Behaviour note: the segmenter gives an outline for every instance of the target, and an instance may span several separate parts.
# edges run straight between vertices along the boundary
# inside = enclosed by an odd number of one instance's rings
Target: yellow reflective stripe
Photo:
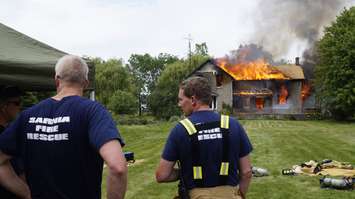
[[[202,179],[202,167],[200,166],[194,166],[193,169],[193,178],[196,179]]]
[[[221,115],[221,128],[229,129],[229,116],[227,115]]]
[[[197,132],[196,128],[195,127],[192,123],[188,118],[185,119],[180,121],[180,123],[184,126],[187,131],[188,131],[189,135],[191,135]]]
[[[222,162],[221,164],[220,171],[220,175],[228,175],[229,167],[229,162]]]

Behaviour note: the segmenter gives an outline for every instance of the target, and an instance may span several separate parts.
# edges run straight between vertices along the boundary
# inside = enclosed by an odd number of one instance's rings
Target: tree
[[[117,113],[124,114],[131,114],[136,113],[138,105],[138,101],[136,96],[129,92],[120,90],[116,90],[109,99],[108,106],[107,106],[109,110],[113,110]]]
[[[131,55],[128,61],[130,70],[140,85],[139,85],[142,92],[146,92],[148,93],[153,89],[157,79],[166,65],[174,62],[178,60],[179,59],[175,56],[168,54],[160,53],[157,57],[153,57],[147,53],[143,55],[135,54]]]
[[[134,110],[138,110],[138,104],[134,102],[138,100],[137,88],[135,86],[133,78],[126,67],[123,66],[123,61],[120,59],[111,59],[104,61],[99,58],[90,59],[95,63],[96,69],[96,95],[98,100],[112,111],[119,114],[134,113],[133,109]],[[127,97],[127,99],[124,98]]]
[[[147,53],[143,55],[136,54],[132,54],[128,60],[129,64],[128,66],[135,79],[139,92],[140,104],[140,108],[144,102],[147,95],[149,95],[154,88],[157,80],[161,73],[167,65],[172,63],[178,60],[178,57],[168,54],[160,53],[157,57],[153,57]]]
[[[208,53],[208,48],[206,43],[204,42],[200,44],[195,44],[195,50],[194,54],[196,55],[209,56]]]
[[[179,85],[181,81],[185,79],[193,70],[204,62],[208,59],[208,57],[199,55],[193,55],[191,58],[192,65],[189,64],[189,60],[183,60],[177,61],[171,64],[167,65],[166,69],[162,73],[160,77],[159,77],[155,88],[151,94],[148,98],[148,105],[155,116],[159,118],[168,119],[172,116],[176,115],[180,115],[180,111],[177,105]]]
[[[319,56],[319,63],[316,67],[316,77],[317,93],[323,112],[329,113],[334,119],[344,119],[355,116],[355,37],[355,6],[349,9],[345,9],[330,26],[325,28],[324,36],[318,43],[317,47]]]

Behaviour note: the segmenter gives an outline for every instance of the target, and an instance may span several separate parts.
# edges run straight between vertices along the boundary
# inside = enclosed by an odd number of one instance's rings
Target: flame
[[[243,95],[241,96],[246,95],[254,95],[257,93],[250,91],[242,91],[237,93],[235,94],[237,95]]]
[[[287,99],[288,93],[287,89],[285,85],[281,85],[280,92],[279,100],[279,104],[285,104],[287,103]]]
[[[264,98],[256,98],[256,102],[255,100],[256,104],[256,108],[260,110],[264,108]]]
[[[301,99],[303,103],[305,100],[306,99],[310,96],[311,92],[311,85],[309,83],[303,82],[302,86],[301,95]]]
[[[233,95],[244,96],[271,96],[273,94],[271,90],[267,89],[254,89],[250,90],[242,90],[232,94],[235,94]]]
[[[222,58],[223,59],[217,59],[216,62],[218,66],[230,75],[236,80],[258,80],[279,79],[290,79],[287,77],[279,71],[274,67],[270,66],[264,59],[258,59],[254,61],[248,62],[242,62],[234,65],[230,64],[227,60]]]

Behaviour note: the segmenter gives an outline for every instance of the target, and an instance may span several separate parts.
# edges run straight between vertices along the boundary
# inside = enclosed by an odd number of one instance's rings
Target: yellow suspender
[[[221,128],[228,129],[229,129],[229,116],[227,115],[221,115],[221,125],[220,123]],[[229,162],[221,162],[220,171],[220,175],[228,175],[229,167]]]
[[[179,122],[184,126],[187,131],[189,135],[194,135],[192,134],[197,133],[197,131],[195,127],[191,121],[187,118],[184,119]],[[193,166],[193,179],[202,179],[202,167],[200,166]],[[225,129],[229,129],[229,116],[225,115],[221,115],[221,122],[220,127]],[[222,162],[221,164],[220,171],[220,175],[228,175],[229,167],[229,162]]]
[[[222,162],[221,164],[220,171],[220,175],[228,175],[229,167],[229,162]]]
[[[202,167],[200,166],[193,166],[193,179],[202,179]]]
[[[180,122],[185,128],[188,132],[189,135],[191,135],[197,132],[196,128],[195,127],[192,123],[188,118],[185,119],[180,121]]]
[[[180,121],[180,123],[184,126],[187,131],[189,135],[192,135],[197,132],[196,128],[195,127],[192,123],[188,118],[185,119]],[[193,179],[202,179],[202,167],[200,166],[193,166]]]
[[[227,115],[221,115],[221,126],[220,124],[221,128],[229,129],[229,116]]]

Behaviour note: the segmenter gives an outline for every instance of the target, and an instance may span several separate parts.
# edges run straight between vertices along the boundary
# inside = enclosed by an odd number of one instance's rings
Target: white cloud
[[[178,1],[168,0],[152,0],[148,1],[138,0],[131,1],[118,0],[63,0],[59,1],[49,0],[16,0],[3,2],[0,8],[0,22],[28,35],[64,51],[80,55],[99,56],[104,58],[115,57],[121,57],[127,60],[131,53],[149,53],[153,55],[163,52],[174,54],[181,57],[187,54],[187,41],[183,38],[191,33],[195,43],[206,42],[212,54],[217,55],[223,55],[247,39],[251,24],[248,20],[253,3],[247,3],[240,1],[224,0],[218,1],[205,1],[199,0],[195,1],[183,0]]]
[[[170,53],[182,57],[187,54],[188,47],[186,37],[191,33],[194,43],[206,42],[211,54],[218,57],[227,54],[230,50],[235,49],[241,44],[246,44],[252,41],[251,37],[254,30],[254,18],[258,11],[256,7],[259,0],[248,1],[226,0],[142,0],[15,0],[2,2],[0,9],[0,22],[43,42],[66,52],[81,55],[98,56],[104,58],[114,57],[128,59],[132,53],[148,53],[154,55],[161,53]]]

